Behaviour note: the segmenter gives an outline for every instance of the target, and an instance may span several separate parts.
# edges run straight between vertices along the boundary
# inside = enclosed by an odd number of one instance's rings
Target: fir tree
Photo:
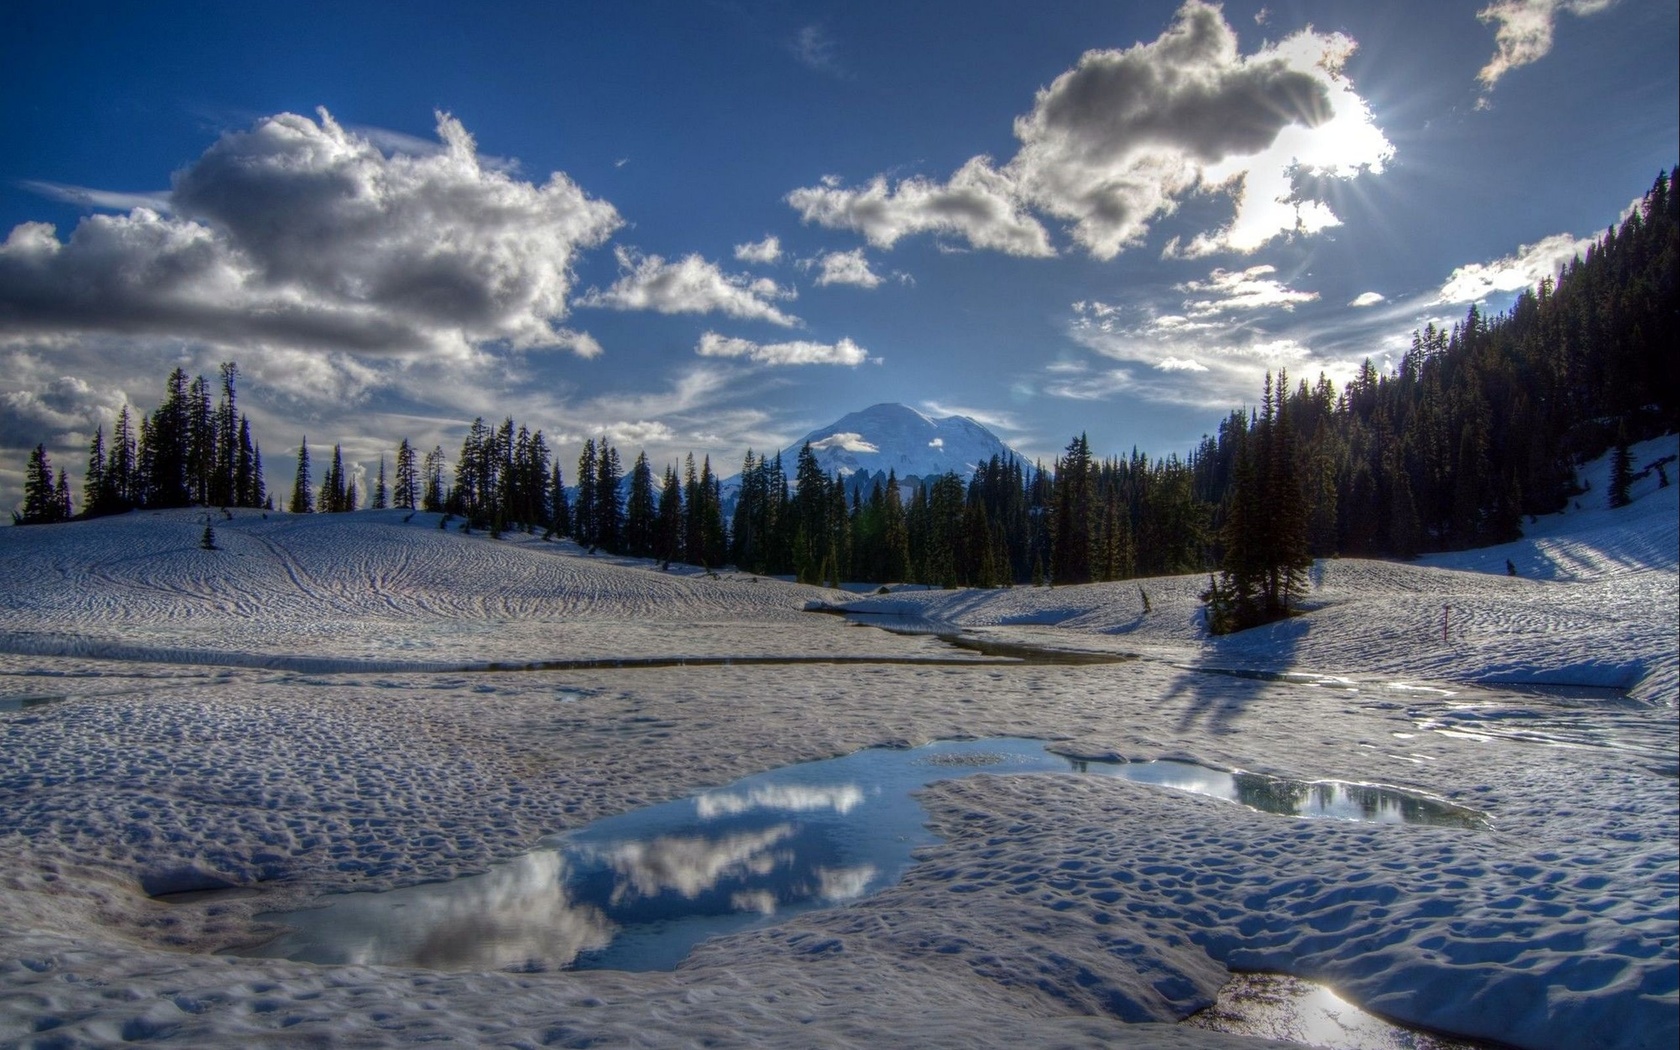
[[[447,496],[444,486],[445,457],[440,445],[434,445],[433,449],[425,455],[423,467],[424,475],[424,486],[422,500],[422,509],[428,512],[444,512]]]
[[[300,514],[312,513],[314,509],[309,455],[306,436],[300,443],[294,485],[288,508],[289,513]]]
[[[594,491],[595,513],[595,543],[611,553],[621,553],[623,540],[623,499],[618,487],[623,476],[619,453],[603,438],[599,441]]]
[[[653,556],[665,564],[682,558],[683,513],[680,482],[674,467],[668,465],[664,474],[658,504]]]
[[[655,547],[656,511],[651,470],[644,451],[638,455],[632,471],[630,489],[625,511],[624,530],[624,551],[632,557],[652,557]]]
[[[1057,465],[1051,548],[1051,579],[1057,585],[1088,583],[1091,579],[1091,556],[1095,502],[1093,496],[1093,470],[1088,440],[1083,432],[1069,442],[1065,456]]]
[[[39,443],[30,454],[26,470],[23,507],[20,515],[14,514],[16,524],[44,524],[60,521],[62,506],[57,497],[50,459],[43,445]]]
[[[106,460],[104,444],[103,428],[101,424],[96,429],[96,433],[90,444],[88,462],[84,479],[83,494],[84,513],[90,516],[105,513],[105,504],[108,488],[104,475]]]
[[[574,539],[581,545],[592,548],[598,544],[598,518],[596,504],[596,484],[598,469],[598,455],[594,439],[587,439],[579,456],[577,477],[578,481],[576,499],[572,509]]]
[[[1629,492],[1633,479],[1632,463],[1629,445],[1624,424],[1618,433],[1617,441],[1612,455],[1610,480],[1607,499],[1609,508],[1619,508],[1627,505],[1632,501]]]
[[[400,441],[396,461],[396,480],[394,492],[395,506],[401,509],[412,510],[416,509],[419,491],[419,479],[414,449],[406,437]]]
[[[384,456],[381,453],[375,488],[371,504],[371,509],[378,510],[386,509],[388,505],[388,492],[387,488]]]

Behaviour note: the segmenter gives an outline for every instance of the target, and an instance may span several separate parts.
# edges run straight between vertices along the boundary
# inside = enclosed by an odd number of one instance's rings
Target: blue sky
[[[218,361],[236,359],[271,483],[285,483],[300,434],[371,469],[402,438],[454,452],[474,415],[542,427],[569,474],[583,438],[600,434],[663,465],[693,450],[732,474],[747,449],[770,450],[846,413],[886,399],[981,420],[1026,454],[1050,458],[1080,429],[1100,454],[1184,452],[1231,408],[1255,400],[1266,369],[1342,380],[1368,355],[1381,366],[1424,322],[1462,319],[1472,301],[1493,312],[1599,234],[1680,154],[1680,32],[1673,0],[1531,0],[1224,3],[840,3],[112,4],[10,0],[0,17],[0,505],[16,505],[26,450],[40,441],[78,475],[89,436],[126,401],[149,411],[171,366],[213,377]]]

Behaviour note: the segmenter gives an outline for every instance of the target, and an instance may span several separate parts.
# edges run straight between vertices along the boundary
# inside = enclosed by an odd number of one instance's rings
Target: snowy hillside
[[[203,548],[204,512],[178,511],[0,531],[0,1046],[94,1047],[141,1040],[177,1047],[622,1045],[1271,1048],[1290,1045],[1178,1023],[1212,1003],[1235,970],[1294,975],[1395,1020],[1530,1050],[1670,1050],[1680,1032],[1680,798],[1675,797],[1679,487],[1639,481],[1629,508],[1601,510],[1606,464],[1597,463],[1580,508],[1532,525],[1522,542],[1407,564],[1339,559],[1318,564],[1307,615],[1216,641],[1200,633],[1196,576],[1077,587],[853,595],[728,572],[670,571],[527,536],[464,535],[429,514],[211,515],[216,550]],[[314,905],[322,894],[395,889],[496,869],[481,925],[518,932],[570,914],[553,878],[515,861],[549,836],[785,766],[874,747],[1005,736],[1030,737],[1071,758],[1188,761],[1220,771],[1392,787],[1477,813],[1474,827],[1301,819],[1118,777],[955,769],[918,796],[938,837],[896,886],[704,942],[674,971],[449,972],[373,965],[319,965],[240,955],[279,931],[266,914]],[[726,869],[778,862],[746,841],[674,838],[662,846],[659,879],[695,890]],[[989,655],[801,611],[814,601],[892,617],[891,626],[963,625],[975,637],[1017,644],[1016,657]],[[1106,664],[1018,658],[1023,646],[1135,656]],[[1677,451],[1673,436],[1637,448],[1637,464]]]
[[[1199,595],[1207,583],[1204,576],[1169,577],[1067,588],[1018,588],[996,591],[907,591],[855,601],[846,607],[867,614],[920,618],[967,628],[1038,632],[1062,645],[1098,645],[1202,664],[1331,675],[1371,675],[1444,681],[1559,685],[1628,690],[1642,698],[1674,706],[1679,682],[1680,574],[1677,570],[1680,470],[1666,468],[1677,483],[1662,489],[1656,471],[1633,484],[1629,507],[1607,508],[1609,456],[1584,467],[1579,475],[1590,488],[1567,511],[1529,524],[1525,538],[1502,546],[1431,556],[1412,563],[1350,559],[1323,559],[1313,567],[1307,616],[1213,640],[1202,629]],[[1640,465],[1676,452],[1677,438],[1670,436],[1634,447],[1634,462]]]
[[[967,416],[954,416],[932,419],[902,404],[884,403],[847,415],[829,425],[812,431],[780,452],[784,467],[791,476],[802,447],[809,442],[820,466],[828,476],[895,472],[899,478],[936,476],[953,471],[966,477],[993,457],[1026,461],[987,429]]]

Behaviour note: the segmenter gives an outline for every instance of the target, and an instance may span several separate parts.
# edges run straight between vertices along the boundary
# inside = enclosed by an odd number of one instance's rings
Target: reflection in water
[[[298,928],[248,954],[341,964],[401,964],[442,970],[545,969],[556,959],[570,960],[582,952],[610,944],[616,926],[599,907],[573,898],[568,887],[566,858],[552,849],[531,852],[479,876],[403,888],[384,893],[355,893],[334,896],[330,907],[274,917]]]
[[[981,772],[1006,774],[1061,771],[1113,776],[1228,799],[1260,810],[1297,816],[1481,826],[1476,813],[1394,789],[1335,782],[1302,782],[1168,761],[1125,763],[1073,760],[1047,752],[1040,741],[1009,738],[935,744],[912,750],[870,749],[844,757],[771,771],[704,794],[615,816],[545,840],[542,848],[478,876],[391,891],[330,896],[316,909],[262,916],[295,929],[250,954],[319,962],[399,965],[451,970],[601,968],[630,970],[673,969],[699,941],[812,909],[851,901],[896,883],[912,863],[913,850],[934,841],[913,791],[935,780]]]

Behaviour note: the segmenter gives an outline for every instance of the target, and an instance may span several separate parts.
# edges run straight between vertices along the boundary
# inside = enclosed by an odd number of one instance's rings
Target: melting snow
[[[1640,481],[1632,507],[1602,511],[1602,462],[1580,509],[1532,525],[1519,543],[1403,564],[1342,559],[1316,566],[1308,616],[1222,640],[1200,635],[1194,576],[1079,588],[903,592],[857,600],[857,607],[955,624],[1002,642],[1140,655],[1124,664],[1028,664],[984,657],[957,667],[936,637],[890,635],[799,610],[843,595],[738,574],[671,571],[526,537],[465,536],[407,512],[215,520],[220,551],[199,549],[203,513],[178,511],[0,533],[0,701],[0,827],[0,1044],[78,1046],[144,1039],[201,1047],[288,1041],[386,1047],[433,1039],[474,1045],[617,1044],[1273,1046],[1174,1023],[1211,1003],[1232,969],[1277,971],[1326,983],[1350,1003],[1429,1027],[1529,1047],[1673,1047],[1680,1009],[1680,803],[1676,794],[1676,489]],[[392,888],[482,871],[556,832],[779,766],[874,746],[982,736],[1037,736],[1076,758],[1170,759],[1308,780],[1380,781],[1487,813],[1486,830],[1283,820],[1223,802],[1109,778],[974,776],[937,783],[922,796],[940,839],[901,882],[883,894],[702,945],[675,973],[460,973],[213,956],[272,934],[252,917],[346,890]],[[497,672],[491,667],[627,658],[710,665]],[[726,666],[718,658],[833,656],[833,664]],[[243,887],[167,905],[147,894]],[[1638,449],[1638,463],[1675,450],[1672,438]],[[589,941],[586,927],[547,934]]]

